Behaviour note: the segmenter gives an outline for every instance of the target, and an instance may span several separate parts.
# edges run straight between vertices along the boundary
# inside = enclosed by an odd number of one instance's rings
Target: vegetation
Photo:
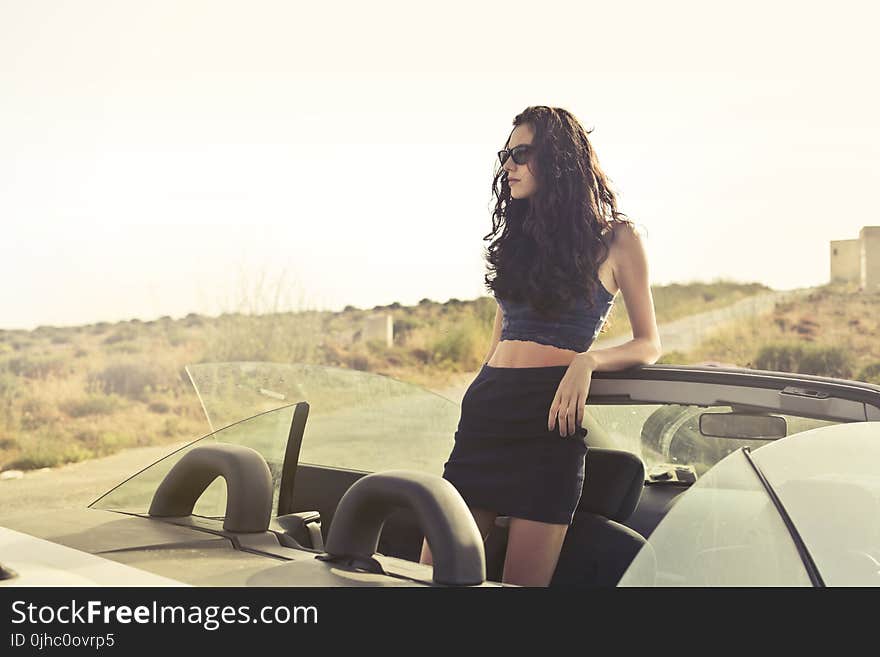
[[[689,353],[665,354],[661,362],[684,364],[715,362],[747,368],[795,372],[799,373],[853,379],[880,384],[880,293],[861,293],[854,285],[835,283],[813,289],[811,293],[796,302],[777,303],[771,313],[719,329]]]
[[[128,447],[189,440],[210,430],[183,367],[191,363],[240,360],[314,363],[374,372],[437,389],[479,368],[489,346],[496,308],[493,297],[436,302],[427,298],[410,307],[395,302],[367,310],[348,305],[342,312],[228,313],[215,318],[191,314],[178,320],[166,317],[146,322],[135,320],[68,328],[40,327],[32,331],[0,331],[0,469],[45,467],[103,455]],[[778,369],[857,378],[880,383],[880,343],[877,339],[880,296],[824,287],[797,304],[777,305],[774,314],[716,332],[694,351],[666,353],[660,362],[688,364],[711,360],[764,369]],[[729,304],[768,289],[760,285],[719,281],[653,287],[655,310],[660,323]],[[366,316],[377,313],[391,314],[394,328],[392,344],[360,338]],[[622,296],[618,296],[602,336],[630,334]]]

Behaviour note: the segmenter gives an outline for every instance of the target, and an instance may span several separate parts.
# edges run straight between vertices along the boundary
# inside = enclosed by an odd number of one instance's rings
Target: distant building
[[[858,283],[860,289],[864,291],[880,291],[880,226],[863,226],[860,231],[858,239],[830,241],[830,281],[853,282]]]
[[[389,348],[393,346],[393,318],[391,314],[385,313],[374,313],[364,318],[360,329],[355,332],[352,337],[352,342],[365,342],[371,340],[378,340]]]

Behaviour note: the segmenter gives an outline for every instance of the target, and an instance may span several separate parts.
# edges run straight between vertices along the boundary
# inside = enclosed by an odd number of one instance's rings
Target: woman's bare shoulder
[[[644,232],[633,225],[624,222],[614,221],[606,231],[608,236],[609,252],[609,260],[619,253],[625,253],[640,249],[644,238]]]
[[[614,221],[607,231],[609,238],[609,244],[608,261],[616,287],[619,288],[619,278],[618,274],[622,268],[627,268],[643,259],[645,251],[644,247],[643,232],[630,223]]]

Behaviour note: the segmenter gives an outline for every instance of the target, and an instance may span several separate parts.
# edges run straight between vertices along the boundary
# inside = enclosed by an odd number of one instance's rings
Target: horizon
[[[290,314],[314,312],[323,313],[343,313],[347,307],[351,306],[358,311],[378,311],[396,303],[405,308],[417,307],[421,303],[422,299],[413,303],[404,303],[393,301],[386,304],[377,304],[371,307],[346,304],[341,308],[298,308],[282,310],[225,310],[212,314],[198,313],[193,311],[175,316],[169,314],[150,317],[133,317],[114,319],[100,319],[86,323],[60,325],[44,324],[28,327],[10,327],[0,326],[0,332],[31,332],[43,329],[73,329],[105,324],[109,325],[132,322],[149,323],[169,319],[176,322],[184,320],[191,316],[196,316],[208,319],[217,319],[228,315],[261,316],[276,314]],[[651,283],[652,288],[657,287],[701,285],[728,284],[747,286],[752,285],[763,285],[773,292],[789,292],[813,286],[804,286],[789,288],[773,288],[758,281],[740,281],[728,279],[717,279],[710,281],[691,280],[686,282],[674,281],[663,284]],[[485,295],[469,298],[449,297],[444,300],[424,298],[441,306],[455,300],[465,303],[471,303],[477,300],[492,295]]]

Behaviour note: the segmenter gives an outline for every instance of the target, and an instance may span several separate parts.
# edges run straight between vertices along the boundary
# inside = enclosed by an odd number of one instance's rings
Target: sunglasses
[[[502,167],[510,156],[513,160],[517,165],[524,165],[528,160],[529,154],[531,150],[531,145],[527,144],[521,144],[510,150],[506,149],[501,150],[497,154]]]

